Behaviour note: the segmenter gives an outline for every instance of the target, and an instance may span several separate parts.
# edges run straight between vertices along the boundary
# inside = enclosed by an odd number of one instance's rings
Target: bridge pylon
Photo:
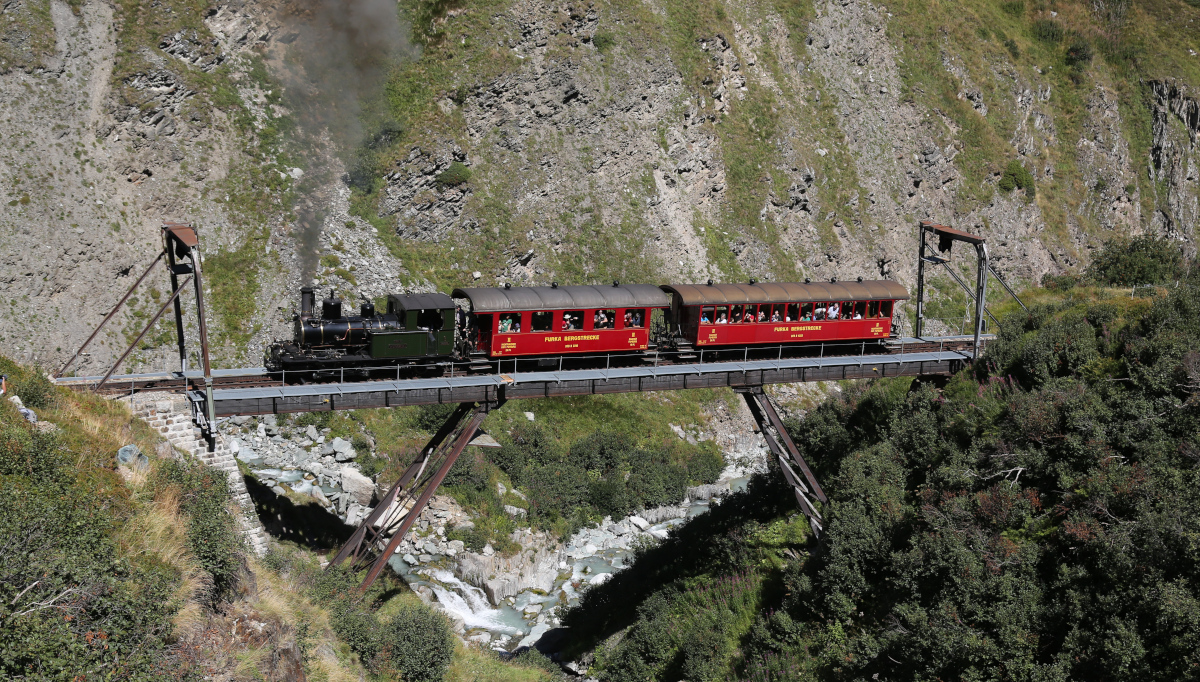
[[[812,498],[822,503],[827,503],[827,498],[814,474],[785,429],[781,420],[770,399],[761,386],[748,386],[734,389],[743,397],[784,477],[792,488],[799,507],[809,521],[815,536],[819,538],[823,530],[823,520]],[[794,471],[788,459],[803,473],[803,480]]]
[[[353,569],[370,563],[370,567],[359,589],[364,592],[378,577],[457,459],[474,438],[488,412],[500,406],[504,400],[494,402],[466,402],[460,403],[370,514],[360,524],[351,537],[330,562],[327,568],[336,566],[349,558]]]

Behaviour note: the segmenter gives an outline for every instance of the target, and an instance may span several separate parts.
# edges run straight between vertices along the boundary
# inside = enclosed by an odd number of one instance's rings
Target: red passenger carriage
[[[894,281],[873,281],[814,283],[781,283],[666,285],[660,287],[671,295],[671,330],[697,347],[743,346],[768,344],[881,339],[889,337],[895,301],[909,299],[907,290]]]
[[[611,286],[567,286],[504,288],[472,288],[454,289],[452,297],[470,299],[472,319],[468,333],[476,351],[491,357],[545,356],[640,351],[648,349],[650,319],[654,310],[668,308],[668,296],[655,285],[623,285],[615,283]]]

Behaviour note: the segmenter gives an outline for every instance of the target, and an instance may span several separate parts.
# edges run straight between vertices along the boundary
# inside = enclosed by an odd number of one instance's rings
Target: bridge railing
[[[886,339],[766,345],[731,349],[700,348],[692,351],[696,358],[683,364],[710,364],[715,362],[758,361],[793,357],[840,358],[869,355],[868,351],[886,352],[890,355],[903,355],[906,351],[904,338],[887,340],[899,341],[899,353],[884,350],[881,343]],[[266,371],[265,376],[286,386],[289,379],[302,383],[306,378],[337,379],[338,383],[361,380],[365,376],[369,380],[416,378],[435,372],[440,376],[463,376],[481,373],[478,361],[437,361],[402,365],[393,364],[317,369]],[[526,356],[488,359],[489,371],[499,374],[525,372],[560,372],[575,369],[609,369],[625,366],[655,366],[676,360],[680,352],[653,350],[638,354],[599,353],[541,358]],[[937,350],[945,350],[946,343],[939,340]]]

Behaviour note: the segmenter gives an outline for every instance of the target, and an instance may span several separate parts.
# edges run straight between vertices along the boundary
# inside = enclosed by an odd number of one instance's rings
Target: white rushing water
[[[521,616],[511,609],[492,607],[483,590],[463,582],[448,570],[431,568],[418,571],[431,579],[429,585],[445,609],[462,620],[467,629],[481,628],[510,635],[520,635],[526,633],[524,628],[514,626],[513,621],[524,624]]]

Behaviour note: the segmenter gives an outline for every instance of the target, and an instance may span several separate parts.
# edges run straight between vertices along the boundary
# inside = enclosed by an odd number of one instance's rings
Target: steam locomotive
[[[891,335],[894,302],[910,298],[905,287],[889,280],[863,281],[850,282],[726,283],[652,285],[613,282],[611,286],[562,286],[483,288],[455,288],[450,296],[442,293],[388,295],[386,311],[379,313],[371,302],[361,303],[357,315],[344,314],[342,301],[332,296],[322,299],[318,316],[315,288],[303,287],[292,341],[275,343],[267,349],[265,364],[269,371],[391,369],[438,374],[450,363],[467,362],[474,371],[494,371],[501,359],[527,360],[541,366],[560,365],[564,360],[598,356],[634,358],[664,351],[685,362],[699,350],[742,352],[769,346],[802,347],[810,342],[881,341]]]

